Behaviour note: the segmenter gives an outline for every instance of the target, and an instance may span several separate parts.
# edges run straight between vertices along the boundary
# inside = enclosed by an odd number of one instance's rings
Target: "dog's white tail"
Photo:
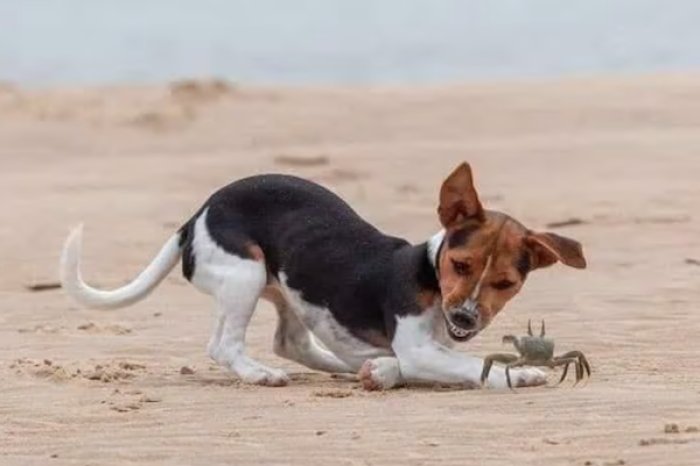
[[[151,293],[177,264],[181,256],[181,249],[179,245],[180,235],[176,233],[168,240],[154,259],[141,273],[137,278],[130,283],[120,288],[113,290],[99,290],[90,286],[83,281],[80,269],[80,262],[83,224],[81,224],[72,231],[65,243],[61,259],[60,270],[60,278],[62,286],[71,297],[84,306],[96,309],[114,309],[131,305],[144,298]]]

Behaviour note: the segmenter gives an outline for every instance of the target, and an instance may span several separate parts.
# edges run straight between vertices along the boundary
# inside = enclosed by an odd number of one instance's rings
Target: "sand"
[[[380,89],[261,89],[200,82],[150,88],[67,89],[44,91],[0,87],[0,291],[0,465],[220,465],[697,465],[700,460],[700,354],[698,350],[700,281],[700,77],[694,76],[655,77]],[[216,188],[241,176],[272,171],[299,174],[327,185],[348,200],[364,217],[388,232],[421,242],[437,230],[436,199],[441,180],[462,160],[471,161],[485,206],[510,213],[535,229],[546,230],[549,223],[571,223],[552,230],[582,241],[590,264],[585,272],[558,266],[533,274],[524,289],[492,326],[461,349],[480,356],[501,349],[502,334],[523,331],[528,318],[545,318],[560,352],[576,348],[588,354],[594,374],[586,386],[526,389],[518,393],[418,388],[376,393],[362,392],[358,382],[310,372],[271,354],[275,311],[261,302],[248,336],[251,354],[292,373],[292,384],[284,388],[246,387],[207,358],[206,347],[214,303],[173,273],[150,298],[128,309],[106,312],[80,309],[58,289],[30,290],[27,286],[56,282],[59,252],[70,228],[85,221],[84,273],[89,282],[106,288],[121,285],[137,274],[170,235]]]

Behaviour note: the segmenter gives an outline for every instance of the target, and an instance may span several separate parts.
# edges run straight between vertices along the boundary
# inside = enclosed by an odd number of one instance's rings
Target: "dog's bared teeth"
[[[449,322],[449,327],[451,332],[456,336],[460,338],[463,338],[469,335],[470,332],[462,329]]]

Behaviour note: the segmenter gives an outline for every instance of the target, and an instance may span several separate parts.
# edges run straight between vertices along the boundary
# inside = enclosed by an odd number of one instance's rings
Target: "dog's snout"
[[[472,329],[476,327],[478,319],[478,314],[468,311],[462,310],[453,313],[451,317],[452,322],[463,329]]]

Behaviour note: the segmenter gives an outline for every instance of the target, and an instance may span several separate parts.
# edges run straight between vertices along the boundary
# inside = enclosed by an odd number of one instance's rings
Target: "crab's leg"
[[[577,379],[574,385],[575,387],[583,378],[584,370],[581,362],[579,359],[576,366],[577,374]]]
[[[482,386],[487,378],[490,372],[490,370],[494,362],[499,362],[505,364],[509,364],[513,362],[518,360],[518,356],[513,354],[505,353],[495,353],[497,354],[492,354],[485,357],[483,363],[483,367],[481,376],[481,380]]]
[[[558,385],[559,385],[565,380],[568,373],[568,371],[569,365],[571,361],[567,361],[562,363],[565,365],[560,379],[557,384]]]
[[[510,369],[513,368],[525,365],[526,363],[525,359],[523,358],[518,358],[518,359],[506,365],[505,372],[506,376],[507,384],[510,389],[514,391],[511,380],[510,375]]]
[[[579,360],[574,357],[567,357],[561,356],[553,359],[549,366],[549,367],[554,368],[563,365],[564,367],[562,375],[557,385],[561,384],[565,379],[568,373],[569,364],[573,363],[576,367],[577,383],[578,381],[580,371],[579,366]]]
[[[573,358],[577,358],[580,366],[581,379],[583,375],[584,369],[587,376],[590,377],[591,371],[590,365],[585,356],[581,351],[570,351],[558,357],[558,359]]]

